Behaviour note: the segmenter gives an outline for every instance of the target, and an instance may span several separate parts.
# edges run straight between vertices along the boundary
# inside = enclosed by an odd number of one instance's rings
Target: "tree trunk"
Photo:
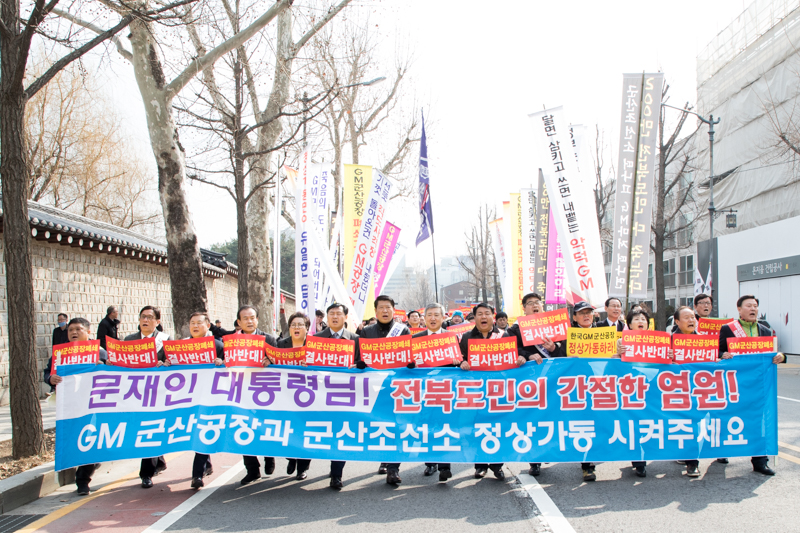
[[[655,319],[656,329],[662,331],[666,327],[667,313],[664,279],[664,244],[666,233],[665,208],[666,156],[663,138],[663,118],[662,118],[659,130],[659,142],[658,165],[656,176],[656,198],[655,215],[653,223],[653,249],[655,258],[654,267],[655,296],[655,304],[656,308]],[[663,117],[663,110],[660,115]]]
[[[12,422],[12,452],[14,459],[41,454],[44,449],[43,427],[38,392],[40,385],[35,350],[36,329],[30,248],[30,230],[27,205],[28,181],[26,154],[24,143],[25,103],[23,80],[18,74],[18,68],[26,64],[27,58],[21,53],[19,43],[19,4],[13,0],[0,4],[0,19],[13,33],[13,38],[3,38],[0,42],[0,147],[0,176],[2,182],[3,232],[8,318],[10,398],[10,411]]]
[[[168,258],[175,336],[188,337],[188,324],[190,315],[194,312],[207,310],[207,300],[199,246],[187,204],[184,187],[185,175],[185,161],[183,148],[180,144],[172,112],[172,103],[165,90],[166,82],[157,45],[148,24],[137,19],[130,26],[131,30],[130,39],[133,49],[133,59],[134,73],[144,102],[151,145],[157,163],[159,181],[158,186],[166,230]]]

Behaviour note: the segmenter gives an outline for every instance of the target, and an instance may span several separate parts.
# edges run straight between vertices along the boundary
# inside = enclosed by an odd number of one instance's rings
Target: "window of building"
[[[654,276],[653,272],[654,272],[652,263],[649,263],[648,268],[648,275],[647,290],[653,290],[654,286]]]
[[[686,306],[692,308],[693,308],[693,297],[690,297],[686,298],[680,298],[680,305],[682,306]]]
[[[664,284],[665,288],[672,288],[676,287],[676,280],[675,257],[664,261]]]
[[[679,285],[683,286],[688,285],[693,285],[694,281],[693,277],[694,269],[693,259],[694,259],[693,255],[688,255],[679,257]]]

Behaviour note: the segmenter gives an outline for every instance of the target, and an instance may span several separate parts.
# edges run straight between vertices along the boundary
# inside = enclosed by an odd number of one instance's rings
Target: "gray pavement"
[[[10,412],[10,406],[0,406],[0,442],[11,439],[12,437],[12,428]],[[55,427],[56,417],[56,407],[54,402],[50,403],[46,400],[42,400],[41,404],[44,429],[49,429]]]

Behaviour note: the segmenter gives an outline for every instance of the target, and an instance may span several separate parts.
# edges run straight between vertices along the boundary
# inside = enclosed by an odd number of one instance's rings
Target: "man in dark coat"
[[[619,333],[627,328],[624,317],[622,315],[623,308],[620,300],[615,297],[610,297],[605,302],[605,310],[607,314],[607,318],[595,323],[594,327],[615,327]]]
[[[67,324],[68,326],[68,316],[63,313],[59,313],[57,317],[58,322],[57,327],[53,330],[52,337],[52,346],[54,346],[70,342],[68,339]]]
[[[375,324],[364,327],[360,336],[362,338],[373,339],[391,337],[405,335],[410,335],[410,330],[402,323],[394,319],[394,314],[395,302],[390,296],[384,295],[379,295],[374,302],[374,306],[377,320]],[[386,483],[394,485],[400,484],[402,481],[399,475],[399,471],[400,463],[381,463],[378,473],[387,475]]]
[[[101,347],[106,348],[106,337],[110,337],[113,339],[118,340],[118,325],[120,324],[118,309],[114,306],[109,306],[107,309],[107,316],[102,320],[98,326],[97,335],[97,339],[100,340]]]

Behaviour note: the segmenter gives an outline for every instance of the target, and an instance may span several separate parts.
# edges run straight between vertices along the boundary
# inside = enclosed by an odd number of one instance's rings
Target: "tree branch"
[[[92,31],[99,35],[103,34],[104,30],[92,23],[83,20],[70,14],[71,13],[55,8],[52,13],[77,25],[83,27]],[[121,40],[115,34],[110,38],[115,45],[120,55],[126,60],[131,61],[133,56],[131,52],[127,50]]]
[[[349,4],[351,0],[342,0],[342,2],[333,8],[313,27],[295,44],[293,48],[295,54],[326,24],[345,7]]]

